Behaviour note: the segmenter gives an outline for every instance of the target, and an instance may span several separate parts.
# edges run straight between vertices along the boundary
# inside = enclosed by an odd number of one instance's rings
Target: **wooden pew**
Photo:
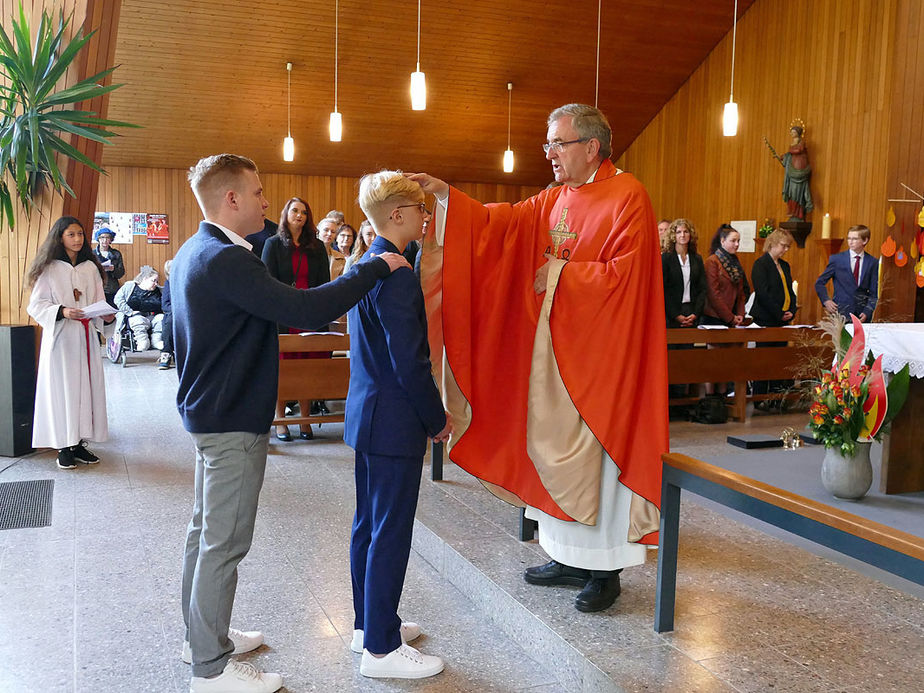
[[[725,330],[687,329],[667,329],[667,344],[698,345],[721,345],[726,348],[710,349],[668,349],[668,372],[670,384],[718,382],[735,382],[735,395],[729,404],[731,418],[745,422],[747,402],[781,398],[781,394],[747,395],[747,381],[795,379],[804,374],[803,370],[809,359],[815,359],[817,363],[829,364],[833,358],[833,349],[827,336],[816,328],[738,328]],[[787,342],[787,346],[775,347],[748,347],[748,342]],[[670,400],[671,405],[695,403],[695,398],[675,398]]]
[[[349,357],[332,355],[324,358],[280,360],[278,399],[285,401],[341,400],[347,397],[350,374]],[[322,352],[349,352],[349,335],[345,334],[284,334],[279,336],[279,353]],[[274,419],[273,425],[308,424],[345,421],[342,412],[325,415],[308,415],[302,411],[300,416]]]
[[[673,630],[675,599],[681,487],[699,495],[919,584],[924,585],[924,539],[852,514],[833,506],[827,505],[769,485],[682,454],[670,453],[663,455],[660,536],[656,590],[654,630],[658,632]]]

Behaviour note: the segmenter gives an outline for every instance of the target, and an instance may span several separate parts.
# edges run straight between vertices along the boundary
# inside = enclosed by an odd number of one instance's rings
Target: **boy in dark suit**
[[[838,312],[848,318],[850,314],[856,315],[861,322],[870,322],[878,299],[878,259],[863,250],[871,238],[868,226],[858,225],[850,228],[847,234],[848,250],[831,256],[825,269],[815,283],[816,292],[825,309],[830,313]],[[833,279],[834,297],[830,300],[826,287],[828,279]]]
[[[397,614],[409,554],[424,454],[428,437],[438,442],[447,440],[452,430],[432,376],[423,297],[417,278],[410,269],[396,271],[387,281],[380,281],[366,297],[349,312],[351,377],[345,413],[344,441],[355,449],[356,510],[351,537],[351,570],[355,618],[352,651],[363,653],[359,672],[366,677],[424,678],[441,672],[444,664],[439,657],[424,655],[405,643],[421,634],[418,624],[401,622]],[[430,216],[421,187],[394,170],[365,175],[360,182],[359,203],[378,235],[365,255],[395,252],[420,239]]]

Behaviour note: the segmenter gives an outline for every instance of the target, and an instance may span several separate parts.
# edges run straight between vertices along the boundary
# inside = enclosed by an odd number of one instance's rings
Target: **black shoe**
[[[307,440],[312,440],[313,438],[313,434],[309,427],[309,431],[300,431],[299,436],[300,439]]]
[[[613,604],[621,592],[619,571],[607,577],[591,577],[575,600],[575,607],[581,612],[595,612],[604,610]]]
[[[287,427],[285,433],[280,433],[277,428],[276,435],[277,439],[284,442],[290,442],[292,439]]]
[[[326,405],[325,401],[318,401],[318,408],[320,415],[330,415],[330,411]]]
[[[61,469],[75,469],[77,465],[72,448],[65,448],[58,451],[57,466]]]
[[[310,405],[310,411],[309,415],[320,415],[321,411],[320,410],[320,403],[317,401],[312,401]]]
[[[538,585],[569,585],[583,587],[590,578],[590,571],[565,565],[553,560],[545,565],[527,568],[524,573],[524,578],[527,583]]]
[[[86,464],[96,464],[99,462],[99,458],[85,447],[86,443],[82,440],[78,445],[72,446],[70,449],[75,459]]]

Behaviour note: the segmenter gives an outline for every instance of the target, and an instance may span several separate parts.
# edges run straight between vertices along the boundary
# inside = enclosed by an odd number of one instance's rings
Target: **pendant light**
[[[412,110],[426,110],[426,87],[425,74],[420,71],[420,29],[421,7],[421,0],[418,0],[417,42],[417,56],[416,71],[411,74],[410,90],[412,105]]]
[[[283,159],[286,163],[294,161],[294,140],[291,135],[291,77],[292,63],[287,61],[286,65],[288,86],[287,97],[287,135],[284,139],[283,146]]]
[[[508,98],[508,117],[507,140],[507,148],[504,153],[503,158],[503,171],[510,174],[514,169],[514,154],[510,146],[511,134],[511,119],[512,97],[512,92],[513,86],[512,82],[507,82]]]
[[[723,118],[723,136],[736,136],[738,124],[738,108],[733,98],[734,69],[735,65],[736,32],[737,16],[737,0],[735,0],[734,5],[733,32],[732,55],[730,91],[730,95],[729,102],[725,104]]]
[[[335,0],[335,60],[334,83],[334,111],[330,114],[329,129],[330,142],[340,142],[342,138],[342,118],[337,108],[338,102],[338,72],[339,50],[339,0]]]

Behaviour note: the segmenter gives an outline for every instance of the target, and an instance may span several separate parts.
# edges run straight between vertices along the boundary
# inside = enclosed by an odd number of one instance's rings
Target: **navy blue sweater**
[[[183,244],[172,263],[170,280],[175,354],[179,383],[176,403],[186,430],[196,433],[241,432],[266,433],[273,419],[278,387],[278,346],[277,323],[322,327],[342,315],[390,272],[385,260],[377,259],[362,263],[344,277],[314,289],[299,291],[272,278],[258,256],[232,243],[218,227],[202,221],[196,234]]]

